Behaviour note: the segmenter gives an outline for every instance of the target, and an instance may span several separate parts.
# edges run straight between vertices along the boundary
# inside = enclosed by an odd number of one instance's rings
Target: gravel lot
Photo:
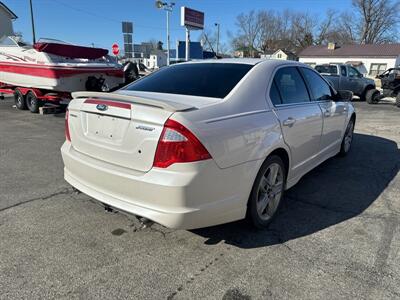
[[[348,157],[330,159],[306,176],[293,188],[286,193],[283,208],[269,230],[255,231],[243,222],[192,231],[170,230],[155,224],[143,228],[135,217],[107,211],[84,194],[75,194],[63,179],[62,162],[59,149],[64,140],[64,115],[35,115],[13,109],[11,98],[0,102],[0,299],[42,299],[46,298],[69,299],[259,299],[334,299],[347,298],[370,299],[400,299],[400,109],[394,107],[391,101],[372,106],[362,103],[355,103],[358,114],[353,150]]]

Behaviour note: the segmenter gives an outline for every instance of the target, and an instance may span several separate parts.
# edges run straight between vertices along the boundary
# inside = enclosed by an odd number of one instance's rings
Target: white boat
[[[87,90],[92,91],[106,91],[118,86],[124,82],[124,77],[122,67],[112,58],[108,54],[108,50],[104,49],[78,46],[66,43],[58,40],[42,39],[33,45],[29,45],[22,42],[16,37],[4,37],[0,39],[0,83],[7,85],[61,92],[70,92]]]

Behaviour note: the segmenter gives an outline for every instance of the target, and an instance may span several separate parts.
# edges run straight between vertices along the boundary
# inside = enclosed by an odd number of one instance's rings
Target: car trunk
[[[146,172],[152,168],[157,145],[165,122],[176,111],[183,111],[194,107],[181,103],[156,100],[142,97],[104,93],[81,92],[72,94],[75,99],[69,105],[69,128],[73,149],[94,158],[137,171]]]

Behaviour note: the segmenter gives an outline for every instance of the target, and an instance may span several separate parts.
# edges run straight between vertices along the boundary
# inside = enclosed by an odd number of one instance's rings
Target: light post
[[[170,39],[169,24],[170,14],[172,11],[175,4],[174,2],[170,2],[156,1],[155,4],[158,9],[162,9],[166,11],[167,15],[167,65],[170,65]]]
[[[215,23],[215,25],[217,28],[217,41],[216,52],[216,56],[218,56],[219,49],[219,45],[220,31],[220,25],[219,23]]]

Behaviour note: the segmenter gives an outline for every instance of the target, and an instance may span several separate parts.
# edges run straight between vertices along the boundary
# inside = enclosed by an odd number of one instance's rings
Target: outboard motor
[[[85,84],[85,87],[87,91],[105,92],[108,91],[108,88],[106,84],[105,85],[105,80],[102,76],[99,78],[94,77],[96,76],[89,76]]]
[[[128,84],[136,80],[139,76],[139,71],[137,66],[136,63],[130,62],[125,63],[123,69],[125,81],[125,84]]]

